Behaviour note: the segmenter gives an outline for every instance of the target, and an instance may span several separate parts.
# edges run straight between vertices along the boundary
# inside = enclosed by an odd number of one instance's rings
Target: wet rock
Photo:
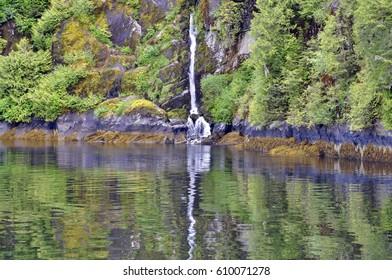
[[[245,34],[241,40],[239,45],[239,49],[238,54],[241,56],[247,56],[250,54],[251,50],[251,45],[256,41],[250,36],[250,32],[249,31],[245,33]]]
[[[62,139],[75,135],[77,140],[81,140],[85,136],[92,133],[97,131],[100,128],[99,123],[99,119],[94,116],[94,112],[92,110],[85,113],[80,114],[76,113],[67,113],[59,117],[56,123],[56,130],[57,128],[59,138]]]
[[[392,131],[386,130],[383,128],[381,124],[376,124],[372,127],[361,131],[352,131],[349,129],[349,125],[335,125],[333,126],[317,125],[309,127],[301,126],[298,127],[289,125],[285,122],[275,122],[268,126],[259,127],[253,126],[246,120],[235,118],[233,121],[233,130],[247,137],[260,137],[264,138],[268,137],[273,138],[287,138],[294,137],[298,142],[306,141],[313,143],[320,141],[330,142],[338,145],[344,143],[350,143],[356,146],[361,147],[370,144],[381,146],[392,146]]]
[[[201,138],[200,143],[202,145],[212,145],[213,143],[213,139],[209,137],[205,137],[207,138]]]
[[[231,131],[231,125],[229,125],[222,123],[217,123],[213,125],[212,132],[212,139],[215,141],[213,142],[218,142],[222,137]]]
[[[139,23],[134,19],[130,16],[130,12],[127,10],[126,6],[122,6],[124,7],[106,11],[106,15],[110,31],[112,35],[110,39],[115,45],[122,46],[129,46],[134,52],[136,49],[136,45],[140,40],[142,33],[142,29]]]
[[[188,90],[184,90],[181,94],[175,96],[164,103],[161,106],[164,110],[169,111],[175,109],[177,109],[189,106],[188,104],[190,104],[190,95]]]
[[[5,122],[0,122],[0,136],[7,132],[11,129],[11,125],[9,123]]]
[[[156,133],[163,134],[167,133],[171,133],[173,130],[169,122],[162,118],[157,116],[153,116],[147,117],[136,114],[138,115],[126,116],[120,116],[118,117],[113,115],[106,118],[100,119],[100,129],[106,131],[131,132]]]
[[[0,26],[0,39],[1,37],[4,41],[5,40],[2,52],[0,49],[2,55],[7,55],[13,50],[15,50],[16,46],[16,44],[20,41],[23,36],[17,31],[16,24],[14,20],[11,20],[6,22]]]
[[[96,95],[108,98],[117,97],[121,90],[121,86],[122,72],[120,69],[112,68],[106,69],[99,69],[91,71],[87,74],[87,77],[79,81],[77,85],[70,89],[70,91],[79,96],[87,96],[92,93]]]

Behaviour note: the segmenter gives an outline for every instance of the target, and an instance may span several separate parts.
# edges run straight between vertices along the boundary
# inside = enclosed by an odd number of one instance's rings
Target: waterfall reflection
[[[196,183],[197,178],[199,177],[201,173],[205,173],[210,171],[211,153],[211,146],[199,145],[187,145],[187,171],[189,175],[188,198],[187,211],[187,215],[189,222],[187,241],[189,246],[189,252],[188,250],[189,259],[194,259],[194,251],[196,244],[196,231],[195,227],[196,221],[193,215],[194,210],[195,206],[196,198],[198,191]]]

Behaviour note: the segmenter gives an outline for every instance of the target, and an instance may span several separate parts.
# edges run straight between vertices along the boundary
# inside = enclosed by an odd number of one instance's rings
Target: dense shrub
[[[11,54],[7,56],[0,56],[0,101],[2,106],[0,106],[0,119],[12,122],[28,121],[33,113],[31,106],[31,103],[26,100],[27,93],[37,85],[43,76],[51,70],[52,64],[50,53],[46,51],[42,51],[34,52],[26,39],[23,39],[18,46],[18,51],[11,52]]]

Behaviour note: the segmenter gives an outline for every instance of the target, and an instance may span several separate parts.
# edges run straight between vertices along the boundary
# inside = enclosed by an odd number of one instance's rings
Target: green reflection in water
[[[60,146],[22,147],[2,146],[0,152],[0,259],[188,259],[189,187],[191,178],[189,156],[199,152],[187,153],[187,148],[130,146],[126,147],[96,146],[66,147]],[[391,259],[392,206],[390,169],[361,166],[365,171],[358,172],[358,166],[352,163],[315,161],[261,157],[214,147],[202,172],[195,169],[193,173],[196,189],[192,214],[195,220],[195,249],[192,256],[198,259]]]

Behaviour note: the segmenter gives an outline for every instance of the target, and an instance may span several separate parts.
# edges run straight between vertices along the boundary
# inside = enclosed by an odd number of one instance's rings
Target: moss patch
[[[14,128],[6,132],[1,135],[0,136],[0,140],[7,140],[14,139],[15,137],[16,129]]]
[[[188,114],[186,109],[185,108],[182,108],[178,109],[174,109],[170,111],[167,113],[169,118],[174,119],[186,119]]]
[[[148,67],[138,67],[138,68],[130,70],[124,73],[122,77],[121,84],[122,92],[126,94],[136,94],[141,97],[143,95],[140,90],[141,90],[141,81],[143,81],[144,74],[148,71]]]
[[[162,109],[160,108],[152,102],[144,99],[137,99],[132,102],[124,111],[124,115],[132,115],[139,114],[143,116],[151,116],[155,115],[160,117],[163,118],[167,118],[166,112]]]
[[[223,145],[239,145],[244,143],[245,138],[238,132],[230,132],[222,137],[218,143],[218,144]]]
[[[71,90],[74,94],[81,97],[85,97],[95,95],[104,97],[112,95],[118,95],[119,88],[118,90],[122,72],[118,69],[112,69],[98,69],[88,72],[87,77],[83,79],[75,86]]]
[[[69,136],[67,136],[63,139],[67,142],[77,142],[78,140],[78,134],[76,133],[73,134]]]
[[[371,144],[366,146],[363,150],[363,155],[362,159],[365,160],[371,160],[369,161],[377,160],[387,162],[391,162],[392,160],[392,149],[389,147],[377,147]]]
[[[100,131],[86,136],[83,140],[87,142],[101,142],[118,144],[131,143],[149,143],[162,144],[167,143],[170,139],[166,136],[162,134],[144,133],[126,133],[107,131]]]
[[[60,50],[57,54],[63,56],[82,51],[87,51],[91,53],[94,57],[94,59],[97,63],[97,65],[102,66],[106,59],[109,52],[109,47],[100,41],[90,33],[90,28],[88,24],[83,24],[77,20],[73,19],[66,23],[63,31],[60,35]]]
[[[26,132],[25,134],[17,136],[16,135],[17,132],[15,128],[14,128],[0,136],[0,140],[22,140],[43,141],[53,141],[57,140],[57,136],[54,131],[48,130],[34,129]]]
[[[125,98],[115,98],[107,100],[98,105],[94,112],[96,116],[101,117],[107,117],[114,114],[118,116],[125,115],[135,115],[139,114],[146,117],[155,116],[161,117],[166,119],[167,117],[166,111],[165,111],[152,102],[144,99],[138,99],[134,97],[130,96]]]

